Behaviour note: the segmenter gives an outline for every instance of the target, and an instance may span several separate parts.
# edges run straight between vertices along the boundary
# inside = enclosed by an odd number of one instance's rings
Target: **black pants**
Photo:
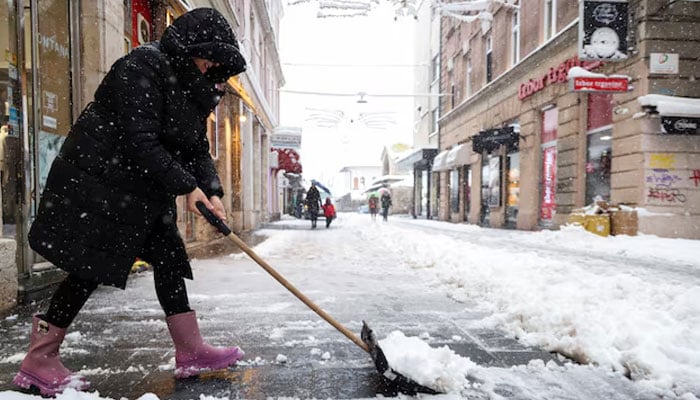
[[[386,208],[382,208],[382,212],[383,220],[386,221],[387,221],[388,217],[388,211],[389,211],[388,207],[384,207]]]
[[[53,296],[48,309],[45,315],[44,320],[60,328],[67,328],[72,322],[98,285],[93,281],[81,279],[77,275],[69,274],[59,286]],[[154,274],[155,288],[158,299],[166,315],[169,316],[190,311],[188,296],[184,279],[180,274],[165,267],[154,266]]]

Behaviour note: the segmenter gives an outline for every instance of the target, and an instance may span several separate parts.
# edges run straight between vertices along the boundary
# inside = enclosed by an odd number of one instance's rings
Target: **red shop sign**
[[[605,92],[624,92],[628,91],[628,79],[625,77],[588,77],[582,76],[580,77],[575,77],[572,81],[572,87],[573,91]]]
[[[550,67],[548,72],[541,76],[530,79],[526,82],[522,82],[519,86],[518,94],[518,98],[522,100],[544,89],[546,86],[557,83],[563,83],[567,82],[569,69],[576,66],[580,66],[588,70],[592,70],[603,64],[599,61],[591,62],[580,62],[578,56],[575,56],[554,67]]]

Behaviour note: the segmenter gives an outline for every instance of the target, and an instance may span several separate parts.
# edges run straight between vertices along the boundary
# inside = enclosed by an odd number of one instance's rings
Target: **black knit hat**
[[[205,75],[213,82],[219,83],[225,81],[230,77],[242,73],[246,68],[246,63],[239,50],[237,41],[233,31],[223,15],[213,8],[197,8],[186,13],[176,19],[165,31],[161,39],[161,44],[166,52],[177,58],[184,58],[199,57],[220,64],[218,67],[209,68]]]

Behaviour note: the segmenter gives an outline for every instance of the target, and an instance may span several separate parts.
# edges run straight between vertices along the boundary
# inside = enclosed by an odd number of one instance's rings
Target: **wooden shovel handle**
[[[361,348],[368,353],[370,352],[368,345],[343,325],[338,322],[301,292],[273,268],[264,260],[257,255],[249,246],[236,235],[217,217],[201,202],[197,202],[196,205],[198,209],[207,220],[236,245],[276,280],[313,311]]]

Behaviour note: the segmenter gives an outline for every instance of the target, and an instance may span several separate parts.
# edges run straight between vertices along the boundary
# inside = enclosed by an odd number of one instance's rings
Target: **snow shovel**
[[[418,393],[438,394],[438,392],[428,387],[424,386],[393,370],[390,366],[384,354],[377,341],[374,333],[363,319],[363,327],[361,333],[361,340],[352,332],[333,318],[301,292],[253,251],[250,247],[237,236],[231,230],[221,219],[216,216],[201,202],[197,202],[196,207],[209,223],[215,227],[251,258],[270,275],[313,311],[371,356],[378,371],[385,380],[385,382],[392,391],[399,392],[411,395]]]

